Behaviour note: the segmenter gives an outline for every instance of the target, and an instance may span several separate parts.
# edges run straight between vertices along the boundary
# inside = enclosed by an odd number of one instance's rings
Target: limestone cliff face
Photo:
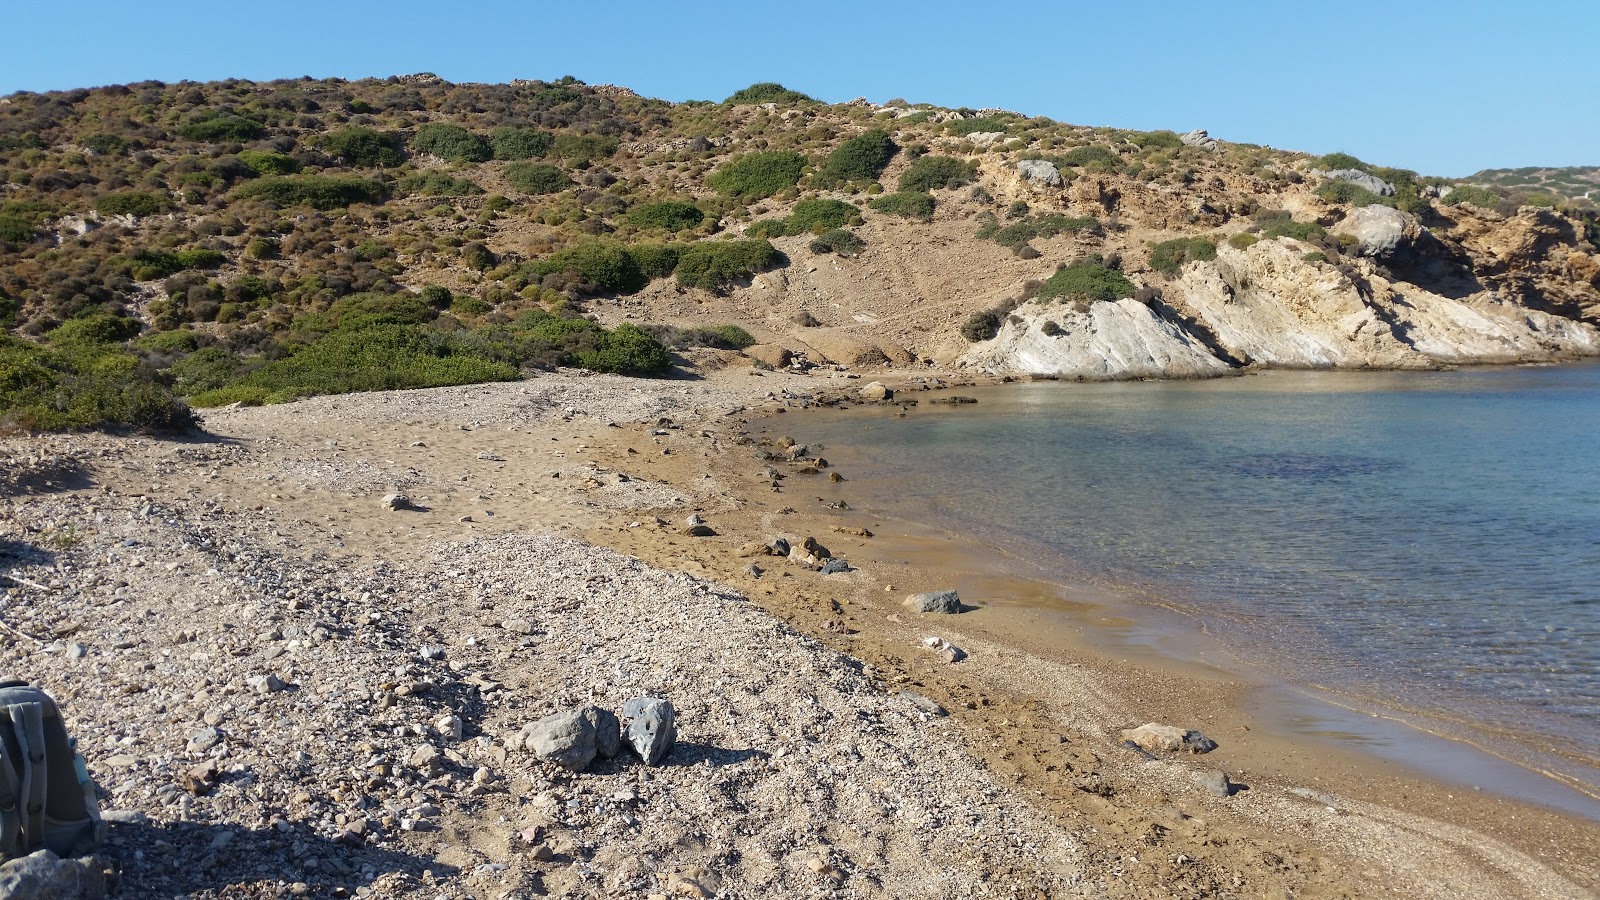
[[[1036,302],[1023,305],[1004,322],[996,339],[976,346],[960,360],[964,366],[1003,372],[1058,375],[1101,380],[1159,377],[1170,378],[1214,377],[1228,373],[1231,366],[1211,353],[1199,339],[1157,315],[1150,307],[1131,299],[1082,305]]]
[[[1225,374],[1241,367],[1422,369],[1454,364],[1518,362],[1600,355],[1600,332],[1592,325],[1522,305],[1489,290],[1452,298],[1394,278],[1389,270],[1369,259],[1338,267],[1316,259],[1309,246],[1288,238],[1262,241],[1242,251],[1224,244],[1215,261],[1188,264],[1180,277],[1166,288],[1164,298],[1147,305],[1131,299],[1086,305],[1027,304],[1005,323],[996,339],[975,346],[962,357],[961,364],[983,370],[1086,378],[1203,377]]]

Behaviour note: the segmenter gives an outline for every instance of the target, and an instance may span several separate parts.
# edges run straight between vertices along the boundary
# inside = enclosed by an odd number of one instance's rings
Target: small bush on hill
[[[574,288],[580,293],[591,294],[603,293],[632,294],[648,283],[637,261],[623,245],[611,242],[591,241],[564,249],[543,259],[527,264],[524,268],[528,273],[537,276],[566,274],[578,280]]]
[[[1107,267],[1097,257],[1077,261],[1061,268],[1038,288],[1036,295],[1039,299],[1082,299],[1092,301],[1112,301],[1133,295],[1135,287],[1121,272]]]
[[[1312,168],[1325,170],[1350,169],[1361,171],[1369,171],[1371,167],[1360,159],[1345,153],[1337,152],[1322,156],[1313,161]]]
[[[100,196],[95,203],[95,209],[103,215],[132,215],[138,217],[143,217],[158,214],[166,205],[166,198],[156,194],[136,191],[115,191]]]
[[[298,161],[284,153],[258,150],[244,150],[239,155],[239,159],[257,175],[278,175],[293,174],[300,171],[301,165]]]
[[[842,257],[849,258],[856,256],[865,248],[866,244],[860,237],[842,228],[838,228],[823,233],[810,242],[809,249],[814,253],[834,253]]]
[[[479,195],[484,193],[483,189],[467,178],[456,178],[441,172],[429,172],[410,175],[401,178],[398,183],[399,192],[409,196],[416,195],[434,197],[454,197]]]
[[[119,135],[104,133],[97,133],[84,136],[80,141],[82,145],[93,153],[100,156],[121,156],[126,152],[128,145],[126,140]]]
[[[688,245],[681,251],[675,273],[678,283],[686,287],[697,287],[714,292],[719,292],[741,279],[777,266],[784,258],[766,239],[729,241],[703,241]]]
[[[813,178],[812,183],[819,187],[832,187],[851,182],[875,180],[892,158],[897,148],[886,132],[880,129],[873,129],[846,141],[830,154]]]
[[[789,104],[812,100],[812,98],[802,93],[788,89],[778,83],[769,82],[753,84],[729,96],[724,102],[728,104],[742,105],[770,103]]]
[[[1180,138],[1176,133],[1169,130],[1157,130],[1159,131],[1135,133],[1129,137],[1129,141],[1143,150],[1174,149],[1183,146]]]
[[[671,358],[664,347],[646,332],[632,324],[623,324],[608,333],[603,332],[596,346],[577,352],[576,359],[578,365],[596,371],[616,374],[648,376],[666,374],[672,367]]]
[[[645,329],[665,346],[677,349],[704,347],[731,350],[742,350],[756,343],[756,339],[740,326],[732,324],[681,329],[668,326],[656,326]]]
[[[975,118],[954,120],[946,124],[946,131],[952,135],[963,136],[977,133],[996,132],[1005,132],[1009,124],[1009,120],[999,117],[979,117]]]
[[[1326,181],[1317,188],[1315,192],[1318,197],[1328,202],[1357,207],[1372,205],[1392,205],[1385,202],[1385,198],[1353,183],[1335,179]]]
[[[358,203],[380,204],[388,198],[388,188],[382,182],[346,176],[302,175],[265,177],[245,184],[235,194],[238,198],[268,201],[282,207],[305,205],[321,210],[339,209]]]
[[[846,225],[859,220],[860,210],[852,204],[833,199],[815,198],[797,202],[787,221],[787,229],[790,234],[812,233],[817,234]]]
[[[494,159],[513,161],[543,157],[549,153],[554,143],[554,135],[532,128],[504,126],[496,128],[489,134]]]
[[[1121,157],[1114,151],[1101,145],[1091,145],[1074,148],[1064,154],[1047,158],[1059,167],[1072,167],[1087,168],[1110,172],[1117,170],[1122,164]]]
[[[1179,238],[1158,243],[1152,247],[1150,262],[1152,268],[1169,276],[1176,275],[1185,262],[1212,260],[1216,258],[1216,242],[1203,238]]]
[[[23,244],[30,243],[40,235],[31,223],[19,217],[0,215],[0,242],[15,244]]]
[[[899,178],[899,191],[929,192],[936,189],[959,187],[973,180],[977,173],[977,163],[940,155],[926,155],[917,159]]]
[[[1096,229],[1100,226],[1098,220],[1092,217],[1069,217],[1057,212],[1024,218],[1020,221],[1002,227],[997,222],[991,222],[979,230],[976,236],[982,239],[991,240],[1021,254],[1034,238],[1049,238],[1064,233],[1073,233]]]
[[[1486,209],[1493,209],[1500,202],[1501,198],[1498,194],[1488,189],[1470,185],[1460,185],[1453,188],[1443,201],[1447,205],[1458,205],[1464,203]]]
[[[488,141],[462,127],[445,123],[430,123],[420,127],[410,142],[412,149],[449,161],[471,163],[487,161],[493,157],[493,151]]]
[[[1227,242],[1233,247],[1237,249],[1244,250],[1259,242],[1260,238],[1256,235],[1248,232],[1243,232],[1232,235]]]
[[[365,128],[349,128],[326,134],[317,141],[317,145],[330,155],[351,166],[388,168],[401,165],[405,159],[399,148],[395,135],[380,132]]]
[[[264,137],[267,131],[255,120],[219,111],[211,111],[208,115],[181,126],[178,130],[180,135],[188,140],[214,143],[251,141]]]
[[[705,219],[705,213],[691,202],[679,201],[664,201],[635,207],[627,213],[626,218],[629,223],[639,228],[652,228],[677,231],[697,226]]]
[[[205,270],[215,269],[226,263],[227,259],[226,255],[219,251],[207,248],[192,248],[178,251],[175,255],[178,261],[184,269]]]
[[[882,195],[869,201],[869,205],[872,209],[887,214],[900,216],[924,222],[931,221],[935,207],[935,199],[931,194],[920,191],[900,191],[895,193]]]
[[[526,194],[539,195],[554,193],[570,187],[573,183],[563,170],[556,166],[542,163],[514,162],[506,166],[504,174],[513,187]]]
[[[761,151],[736,157],[713,172],[706,180],[708,185],[725,196],[747,202],[770,197],[796,185],[806,165],[805,158],[791,151]]]
[[[671,275],[678,263],[683,244],[636,244],[629,247],[628,251],[635,261],[642,276],[648,280]]]
[[[969,342],[979,342],[991,340],[997,336],[1001,326],[1002,318],[995,310],[987,309],[978,311],[972,314],[961,327],[961,333]]]
[[[556,157],[571,163],[590,162],[609,158],[615,154],[621,145],[619,139],[610,136],[594,134],[577,134],[563,133],[555,136],[549,155]]]
[[[1259,226],[1261,239],[1272,239],[1285,236],[1304,241],[1325,234],[1325,229],[1315,223],[1297,222],[1290,218],[1280,218],[1265,219]]]

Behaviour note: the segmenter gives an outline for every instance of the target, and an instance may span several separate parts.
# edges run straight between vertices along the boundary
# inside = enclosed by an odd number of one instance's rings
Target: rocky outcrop
[[[1220,143],[1215,139],[1211,138],[1206,129],[1196,129],[1179,136],[1180,141],[1187,146],[1213,151],[1220,150]]]
[[[1149,307],[1132,299],[1088,304],[1030,303],[1021,307],[1003,323],[997,338],[976,346],[960,359],[963,366],[1000,372],[1036,374],[1099,380],[1126,379],[1148,377],[1208,377],[1225,374],[1231,367],[1211,353],[1202,341],[1155,314]]]
[[[1060,187],[1063,183],[1062,177],[1056,166],[1047,160],[1023,160],[1016,163],[1016,170],[1023,180],[1029,184],[1046,187]]]
[[[1365,189],[1380,196],[1392,196],[1396,193],[1394,186],[1367,172],[1355,169],[1336,169],[1318,173],[1328,179],[1343,181]]]
[[[1443,247],[1412,216],[1382,207],[1357,210],[1346,220],[1363,256],[1335,266],[1307,244],[1288,238],[1262,241],[1242,250],[1223,243],[1215,261],[1191,263],[1151,306],[1131,299],[1089,304],[1025,304],[1006,320],[995,339],[974,346],[961,358],[962,365],[998,373],[1047,374],[1085,379],[1184,378],[1220,376],[1240,367],[1429,369],[1444,365],[1535,361],[1600,355],[1600,332],[1593,325],[1522,304],[1515,295],[1469,279],[1475,290],[1449,293],[1406,281],[1379,260],[1406,258]],[[1522,238],[1523,256],[1508,250],[1508,258],[1523,258],[1538,241],[1538,231],[1530,228]]]

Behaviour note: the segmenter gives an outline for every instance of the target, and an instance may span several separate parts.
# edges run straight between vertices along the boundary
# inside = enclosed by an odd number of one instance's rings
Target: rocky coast
[[[316,398],[286,405],[209,411],[202,434],[179,440],[88,435],[4,439],[0,447],[0,670],[45,685],[58,697],[103,794],[110,833],[97,861],[117,896],[610,897],[1588,897],[1600,889],[1595,822],[1436,782],[1288,736],[1252,731],[1249,680],[1094,646],[1047,646],[1029,638],[1026,613],[965,597],[903,601],[951,586],[957,558],[848,506],[848,475],[803,447],[805,408],[861,394],[866,381],[841,371],[805,375],[727,368],[694,380],[646,381],[568,373],[503,384]],[[664,697],[676,711],[676,740],[654,766],[626,749],[573,769],[529,746],[527,726],[576,707],[619,713],[635,697]],[[883,377],[881,403],[964,382],[924,372]],[[1038,588],[995,578],[990,596]]]

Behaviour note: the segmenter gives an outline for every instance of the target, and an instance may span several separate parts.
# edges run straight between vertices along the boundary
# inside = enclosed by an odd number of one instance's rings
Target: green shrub
[[[1355,184],[1337,179],[1331,179],[1326,181],[1316,189],[1315,194],[1320,198],[1331,203],[1360,207],[1377,204],[1384,205],[1393,205],[1383,197]]]
[[[1020,221],[1001,227],[994,221],[978,231],[977,237],[993,241],[1020,253],[1035,238],[1051,238],[1063,233],[1072,233],[1099,228],[1099,221],[1092,217],[1070,217],[1056,212],[1024,218]]]
[[[166,205],[165,197],[152,193],[135,191],[114,191],[102,195],[96,200],[95,209],[103,215],[128,215],[143,217],[158,214]]]
[[[44,339],[53,345],[64,347],[82,347],[120,344],[136,336],[142,328],[137,320],[100,312],[84,316],[70,319],[45,334]]]
[[[245,363],[238,356],[219,347],[209,347],[196,350],[173,364],[168,370],[174,391],[183,396],[191,396],[198,393],[220,389],[236,378]],[[167,332],[164,334],[191,334],[186,332]]]
[[[1260,226],[1260,235],[1262,239],[1272,239],[1285,236],[1302,241],[1307,241],[1314,237],[1322,235],[1326,233],[1325,229],[1315,223],[1305,223],[1295,221],[1291,218],[1276,217],[1264,220]]]
[[[1324,252],[1320,251],[1312,251],[1304,254],[1303,259],[1306,262],[1315,264],[1328,262],[1328,258]]]
[[[1501,197],[1491,190],[1481,187],[1469,185],[1459,185],[1454,187],[1443,200],[1445,204],[1454,206],[1464,203],[1486,209],[1493,209],[1501,201]]]
[[[483,299],[467,295],[458,295],[453,297],[449,308],[451,312],[458,315],[473,316],[482,315],[493,310],[495,305]]]
[[[837,228],[823,233],[810,242],[809,249],[814,253],[833,253],[846,258],[854,257],[865,248],[866,244],[859,236],[841,228]]]
[[[1135,287],[1121,272],[1107,267],[1099,260],[1091,258],[1077,261],[1061,268],[1038,288],[1036,295],[1039,299],[1080,299],[1092,301],[1112,301],[1133,295]]]
[[[452,162],[471,163],[487,161],[493,157],[493,150],[488,140],[461,127],[445,123],[428,123],[419,128],[409,143],[413,149]]]
[[[1101,145],[1091,145],[1074,148],[1064,154],[1047,158],[1059,167],[1073,167],[1097,169],[1108,172],[1116,171],[1122,164],[1121,157],[1113,150]]]
[[[880,129],[873,129],[844,142],[829,155],[813,178],[812,183],[818,187],[832,187],[851,182],[874,181],[892,159],[897,147],[886,132]]]
[[[809,101],[813,99],[805,94],[788,89],[778,83],[769,82],[753,84],[732,94],[723,102],[735,105],[751,105],[768,103],[787,104]]]
[[[782,256],[766,239],[729,241],[701,241],[686,246],[681,252],[675,274],[678,283],[686,287],[697,287],[714,292],[719,292],[740,279],[777,266],[782,260]]]
[[[186,329],[152,332],[140,336],[133,342],[137,347],[157,352],[171,354],[195,352],[199,347],[199,335]]]
[[[642,276],[648,280],[671,275],[677,265],[684,244],[636,244],[629,247],[628,251],[633,258]]]
[[[820,233],[846,225],[859,220],[860,210],[854,205],[834,199],[815,198],[801,201],[796,204],[786,223],[786,229],[789,234]]]
[[[332,132],[322,136],[316,144],[326,152],[348,165],[356,167],[374,167],[385,168],[399,166],[405,161],[395,135],[357,127]]]
[[[32,224],[21,218],[12,216],[0,215],[0,241],[15,244],[22,244],[31,243],[39,234]]]
[[[770,197],[796,185],[806,165],[805,158],[791,151],[761,151],[736,157],[719,168],[707,178],[707,184],[722,195],[747,202]]]
[[[80,141],[81,145],[100,156],[119,156],[124,154],[127,148],[127,141],[118,135],[105,133],[97,133],[84,136]]]
[[[259,260],[276,259],[280,251],[280,243],[277,239],[263,237],[253,239],[247,244],[245,252],[248,257]]]
[[[563,133],[556,135],[551,147],[550,155],[571,163],[591,162],[612,157],[621,146],[618,138],[604,135]]]
[[[627,213],[626,218],[629,223],[639,228],[650,228],[677,231],[697,226],[705,219],[705,213],[691,202],[679,201],[664,201],[635,207]]]
[[[529,274],[539,276],[565,273],[580,281],[576,288],[582,293],[604,293],[631,294],[644,287],[648,282],[636,260],[622,244],[611,242],[592,241],[576,245],[524,266],[524,270]]]
[[[419,300],[435,310],[442,310],[450,307],[454,299],[452,292],[448,288],[438,285],[428,285],[423,288],[419,294]]]
[[[1181,139],[1176,133],[1169,130],[1157,130],[1159,131],[1135,133],[1129,137],[1129,141],[1143,150],[1174,149],[1183,146]]]
[[[301,168],[301,164],[291,156],[283,153],[258,150],[246,150],[239,153],[239,159],[254,172],[260,175],[283,175],[297,173]]]
[[[756,343],[756,339],[740,326],[731,324],[713,326],[681,328],[663,325],[646,326],[645,330],[660,343],[669,348],[680,349],[703,347],[731,350],[742,350]]]
[[[954,120],[946,124],[946,131],[952,135],[963,136],[977,133],[998,132],[1005,132],[1009,124],[1007,119],[996,117],[979,117],[975,118]]]
[[[539,195],[554,193],[570,187],[573,183],[563,170],[556,166],[548,164],[527,162],[523,161],[507,164],[504,175],[514,188],[526,194]]]
[[[927,155],[919,158],[899,177],[899,191],[929,192],[935,189],[959,187],[973,180],[977,173],[977,163],[940,155]]]
[[[136,281],[151,281],[165,278],[183,270],[185,266],[175,253],[163,250],[140,249],[132,254],[128,261],[129,265],[128,271],[131,278]]]
[[[1257,243],[1260,239],[1257,235],[1247,232],[1243,232],[1232,235],[1227,242],[1233,247],[1237,249],[1244,250]]]
[[[483,243],[476,241],[465,244],[461,249],[461,257],[464,264],[473,269],[480,271],[487,271],[498,265],[499,260]]]
[[[281,207],[304,205],[320,210],[329,210],[346,207],[358,203],[381,204],[388,198],[388,188],[382,182],[347,176],[301,175],[264,177],[241,186],[234,195],[238,198],[271,202]]]
[[[335,329],[289,357],[271,361],[248,373],[230,387],[200,393],[193,397],[195,405],[208,406],[240,400],[239,390],[261,402],[280,402],[313,395],[419,388],[517,379],[516,367],[472,354],[448,335],[419,325],[378,322]]]
[[[1349,169],[1361,171],[1369,171],[1371,167],[1360,159],[1345,153],[1337,152],[1322,156],[1313,161],[1312,167],[1324,170]]]
[[[405,176],[398,181],[398,188],[401,193],[409,196],[448,197],[473,196],[485,193],[483,189],[469,179],[453,177],[441,172],[427,172]]]
[[[178,261],[184,269],[206,270],[218,268],[228,262],[225,254],[219,251],[207,248],[192,248],[184,250],[177,251],[175,255]]]
[[[212,110],[202,118],[191,121],[178,129],[180,135],[187,140],[216,143],[252,141],[266,136],[266,131],[259,122],[233,114]]]
[[[672,368],[671,357],[662,345],[642,329],[630,324],[622,324],[610,332],[602,335],[597,346],[577,352],[576,359],[578,365],[595,371],[626,375],[650,376],[664,374]]]
[[[0,332],[0,430],[42,431],[137,428],[143,430],[170,431],[189,429],[197,423],[188,407],[173,396],[154,371],[138,366],[138,358],[106,342],[66,340],[61,347],[41,347]]]
[[[895,193],[882,195],[869,201],[869,205],[872,209],[887,214],[900,216],[924,222],[931,221],[935,207],[934,197],[930,193],[919,191],[900,191]]]
[[[494,159],[512,161],[539,158],[548,154],[553,146],[554,135],[533,128],[504,126],[493,129],[490,134],[490,142]]]
[[[974,312],[961,327],[961,333],[968,341],[976,343],[993,339],[998,335],[1002,321],[1001,317],[995,310],[988,309]]]
[[[1216,242],[1203,238],[1179,238],[1162,242],[1152,246],[1150,264],[1153,269],[1169,276],[1176,275],[1185,262],[1212,260],[1216,258]]]

